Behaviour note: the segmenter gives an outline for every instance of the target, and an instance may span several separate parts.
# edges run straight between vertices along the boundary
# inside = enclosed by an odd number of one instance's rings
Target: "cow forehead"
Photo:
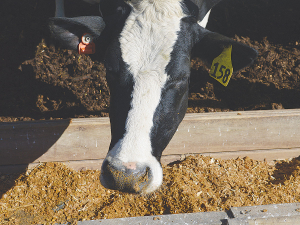
[[[181,6],[177,0],[177,4],[173,4],[169,11],[170,13],[166,14],[162,11],[158,11],[155,4],[147,4],[148,7],[144,6],[142,10],[133,8],[133,9],[127,20],[121,35],[120,41],[123,60],[128,64],[131,72],[135,78],[139,76],[141,71],[144,77],[148,71],[157,71],[160,77],[164,73],[164,69],[170,60],[170,54],[177,39],[178,33],[180,29],[180,21],[182,17],[184,17]],[[180,14],[175,13],[180,10]]]
[[[147,162],[152,155],[152,150],[150,138],[151,129],[153,125],[153,117],[156,109],[160,102],[162,90],[168,79],[168,75],[166,72],[166,68],[171,59],[171,53],[178,38],[178,34],[180,30],[181,19],[185,16],[181,4],[181,0],[168,0],[164,1],[154,0],[145,0],[139,1],[135,0],[130,2],[132,6],[132,10],[126,21],[119,38],[122,58],[127,65],[129,71],[132,76],[134,85],[132,94],[131,107],[127,119],[125,127],[125,133],[122,140],[115,146],[111,150],[110,155],[117,157],[124,162],[130,161]],[[167,13],[162,9],[167,7]]]
[[[142,11],[150,7],[155,9],[157,13],[164,13],[171,14],[169,13],[176,14],[180,14],[182,10],[178,7],[179,3],[183,2],[183,0],[128,0],[130,1],[125,1],[129,4],[134,8],[134,10]],[[170,11],[173,10],[172,12]]]

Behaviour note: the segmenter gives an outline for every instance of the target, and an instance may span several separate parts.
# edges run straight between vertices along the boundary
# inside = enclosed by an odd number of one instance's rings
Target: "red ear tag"
[[[94,44],[93,39],[91,35],[89,34],[84,34],[82,37],[82,42],[79,43],[78,48],[78,53],[81,54],[94,54],[95,52],[95,42]]]

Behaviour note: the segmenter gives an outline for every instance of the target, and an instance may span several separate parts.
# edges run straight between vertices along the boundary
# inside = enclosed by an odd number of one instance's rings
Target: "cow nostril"
[[[137,181],[135,183],[133,187],[133,189],[136,193],[140,193],[144,191],[147,187],[147,186],[150,182],[150,176],[149,169],[150,171],[149,167],[147,167],[145,173],[139,177]]]

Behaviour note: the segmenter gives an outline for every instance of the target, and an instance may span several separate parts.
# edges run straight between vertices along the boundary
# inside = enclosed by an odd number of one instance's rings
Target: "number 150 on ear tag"
[[[217,80],[219,82],[226,87],[228,84],[233,72],[232,60],[231,59],[232,46],[230,44],[230,46],[224,49],[222,53],[213,60],[212,65],[210,71],[210,76]]]

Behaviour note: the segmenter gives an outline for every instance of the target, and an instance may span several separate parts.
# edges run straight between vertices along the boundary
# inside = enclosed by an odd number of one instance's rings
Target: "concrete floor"
[[[206,212],[183,214],[162,215],[156,216],[133,217],[129,218],[107,219],[88,221],[82,221],[78,222],[78,225],[128,225],[132,224],[136,225],[159,224],[165,224],[180,225],[184,224],[211,225],[277,225],[285,224],[290,225],[300,225],[300,203],[289,203],[287,204],[282,204],[266,205],[243,207],[233,207],[229,210],[225,212]]]

